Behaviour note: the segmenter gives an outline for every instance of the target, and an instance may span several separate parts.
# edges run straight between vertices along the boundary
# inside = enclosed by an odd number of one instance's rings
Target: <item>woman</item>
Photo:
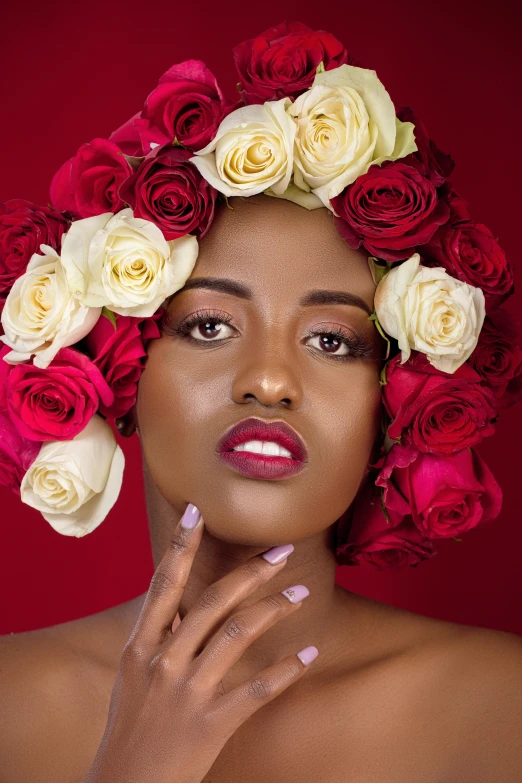
[[[188,283],[169,300],[163,336],[151,344],[135,407],[126,418],[127,434],[137,424],[144,460],[147,503],[156,571],[149,593],[113,609],[58,626],[2,639],[1,657],[3,720],[0,781],[39,781],[146,781],[301,781],[516,781],[522,773],[520,741],[522,725],[522,645],[516,636],[426,618],[357,596],[335,585],[335,522],[351,503],[370,458],[379,423],[381,339],[368,317],[373,305],[374,284],[363,251],[351,251],[339,237],[327,209],[308,212],[295,204],[262,195],[235,200],[217,212],[212,231],[201,240],[198,260]],[[232,426],[249,418],[288,425],[304,442],[308,458],[300,471],[287,478],[250,477],[216,455],[217,443]],[[299,302],[312,290],[340,291],[351,296],[352,303],[327,302],[304,306]],[[184,533],[178,523],[186,506],[193,519],[199,516],[186,501],[206,511],[199,527]],[[194,343],[172,327],[201,312],[202,322],[191,327],[188,337],[217,344]],[[345,345],[327,336],[329,327],[343,330],[349,339]],[[271,565],[260,554],[275,547],[284,558]],[[315,646],[317,659],[302,663],[295,654]],[[281,594],[292,587],[297,604]],[[301,599],[300,584],[310,595]]]
[[[269,49],[311,47],[305,75],[286,69],[284,97],[251,66],[258,47],[247,41],[236,50],[245,112],[224,100],[211,74],[199,60],[182,63],[165,73],[140,114],[106,140],[95,140],[59,170],[51,185],[51,201],[61,215],[38,212],[40,225],[56,221],[41,249],[10,275],[2,317],[0,431],[12,457],[11,485],[61,533],[80,536],[100,524],[120,491],[122,461],[103,418],[115,417],[124,436],[137,431],[142,448],[148,515],[156,570],[147,594],[97,615],[1,640],[0,683],[4,719],[0,742],[0,782],[191,783],[230,781],[514,781],[522,778],[522,641],[513,635],[428,619],[349,593],[334,584],[337,557],[389,557],[389,534],[407,564],[432,555],[433,541],[499,513],[498,485],[469,448],[492,431],[494,394],[468,360],[477,344],[487,302],[502,300],[512,291],[511,271],[498,254],[495,269],[419,266],[419,253],[441,226],[470,231],[463,205],[449,185],[450,160],[433,148],[406,110],[400,119],[375,73],[347,65],[346,50],[328,34],[296,24],[264,32]],[[108,322],[153,316],[162,303],[161,330],[150,339],[135,402],[97,346]],[[432,411],[418,432],[407,419],[428,388],[429,405],[443,387],[445,412]],[[391,388],[401,398],[405,371],[428,378],[394,414]],[[368,466],[377,466],[381,498],[366,496],[366,518],[359,512]],[[437,493],[436,513],[419,507],[418,488]],[[386,383],[387,438],[382,449],[381,384]],[[388,334],[399,342],[400,354],[383,366]],[[471,479],[454,465],[476,470]],[[382,261],[368,267],[369,253]]]

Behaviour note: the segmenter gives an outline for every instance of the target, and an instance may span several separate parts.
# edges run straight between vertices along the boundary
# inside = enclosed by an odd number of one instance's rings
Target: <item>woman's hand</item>
[[[225,693],[221,680],[252,642],[278,621],[299,610],[307,591],[302,586],[272,594],[230,616],[235,608],[284,567],[291,545],[284,551],[277,550],[282,560],[273,565],[261,555],[253,557],[207,588],[173,632],[173,625],[194,558],[202,537],[203,523],[196,508],[190,503],[174,534],[167,551],[154,574],[139,617],[123,652],[111,699],[107,726],[94,762],[83,783],[200,783],[229,738],[250,716],[285,690],[303,675],[309,662],[317,652],[315,648],[304,648],[302,659],[292,655],[261,671],[245,683]],[[182,525],[195,521],[200,520],[192,530]]]

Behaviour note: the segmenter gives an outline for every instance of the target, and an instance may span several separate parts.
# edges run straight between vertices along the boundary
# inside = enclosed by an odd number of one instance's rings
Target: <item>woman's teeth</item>
[[[251,440],[234,447],[233,451],[245,451],[267,455],[292,458],[292,454],[286,449],[277,443],[270,441]]]

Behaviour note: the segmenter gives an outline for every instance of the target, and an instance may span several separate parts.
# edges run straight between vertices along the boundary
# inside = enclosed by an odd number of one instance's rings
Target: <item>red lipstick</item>
[[[227,430],[217,445],[216,450],[220,459],[241,474],[252,478],[265,479],[280,479],[289,477],[296,474],[305,466],[308,457],[306,447],[301,437],[287,424],[281,421],[269,421],[251,417],[240,422]],[[256,453],[245,451],[234,451],[234,447],[251,440],[275,442],[290,452],[291,457]]]

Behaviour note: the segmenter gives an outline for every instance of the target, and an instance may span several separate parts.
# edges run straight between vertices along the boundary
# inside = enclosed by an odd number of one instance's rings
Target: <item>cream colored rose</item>
[[[0,339],[13,350],[4,356],[6,363],[13,364],[27,361],[34,355],[33,363],[39,368],[46,368],[61,348],[73,345],[89,333],[100,316],[102,307],[90,307],[81,303],[69,290],[64,270],[57,252],[43,243],[40,247],[43,255],[33,254],[29,262],[25,273],[15,281],[7,297],[1,316],[1,322],[5,333]]]
[[[296,128],[295,123],[286,111],[291,102],[288,97],[275,101],[268,101],[261,105],[249,105],[233,111],[223,119],[213,140],[190,159],[205,179],[220,192],[227,196],[250,196],[260,193],[270,187],[276,195],[283,193],[289,184],[292,173],[294,140]]]
[[[482,290],[455,279],[442,268],[431,268],[420,265],[420,256],[416,252],[412,257],[390,271],[380,282],[375,292],[375,310],[380,323],[386,333],[396,339],[402,352],[402,364],[409,358],[411,349],[424,353],[433,366],[444,372],[453,373],[467,360],[476,346],[485,315],[485,302]]]
[[[198,255],[198,244],[196,236],[187,235],[175,240],[167,241],[158,227],[150,221],[134,217],[131,208],[126,208],[115,214],[108,213],[75,221],[62,240],[61,258],[70,290],[86,306],[106,307],[115,313],[136,317],[149,317],[155,312],[165,299],[183,286],[191,273]]]
[[[98,415],[94,415],[86,426],[73,440],[44,442],[37,457],[21,481],[21,501],[37,509],[56,531],[64,535],[81,537],[93,531],[105,518],[117,499],[121,488],[124,465],[124,456],[108,423]]]
[[[343,64],[337,68],[316,74],[312,87],[297,98],[287,111],[297,122],[294,152],[294,181],[297,186],[318,196],[324,205],[333,211],[330,201],[372,165],[404,157],[418,149],[413,136],[413,123],[403,123],[396,118],[393,102],[374,71]]]

